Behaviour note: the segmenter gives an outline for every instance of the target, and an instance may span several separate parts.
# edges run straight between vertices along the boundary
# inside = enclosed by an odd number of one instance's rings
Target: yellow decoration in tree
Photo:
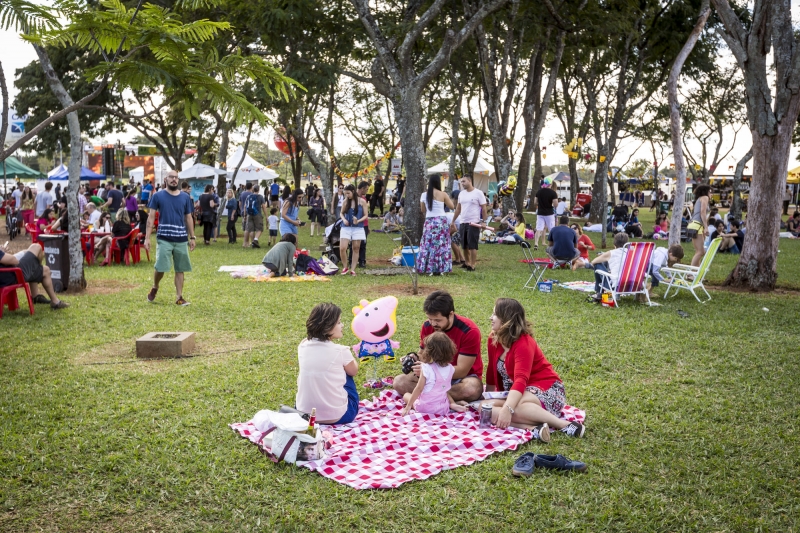
[[[580,148],[582,147],[583,142],[583,138],[578,138],[577,141],[577,147]]]
[[[603,163],[604,162],[606,161],[606,156],[602,156],[602,154],[599,158],[599,162]]]

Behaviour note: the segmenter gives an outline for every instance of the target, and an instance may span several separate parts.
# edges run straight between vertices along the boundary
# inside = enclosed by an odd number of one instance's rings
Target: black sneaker
[[[251,244],[251,248],[260,248],[260,246],[257,240],[254,240]]]
[[[576,438],[583,438],[585,431],[585,426],[580,423],[576,422],[570,422],[569,425],[562,429],[561,431],[569,436]]]
[[[546,423],[533,427],[533,438],[545,443],[549,444],[551,439],[549,427],[550,426]]]
[[[565,471],[570,471],[585,472],[588,467],[585,463],[578,461],[571,460],[560,454],[556,455],[545,455],[537,454],[533,459],[535,467],[553,469]]]
[[[52,302],[44,296],[40,294],[36,294],[38,295],[32,299],[35,304],[49,304]]]

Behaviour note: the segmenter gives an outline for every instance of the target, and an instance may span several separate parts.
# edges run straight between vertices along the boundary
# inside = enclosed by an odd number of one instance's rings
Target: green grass
[[[226,426],[231,422],[247,420],[256,410],[294,401],[297,348],[309,309],[319,301],[334,301],[347,311],[361,299],[392,293],[401,297],[397,315],[401,352],[417,344],[423,297],[400,292],[410,285],[409,277],[339,277],[328,283],[249,283],[215,271],[222,264],[258,263],[265,253],[221,244],[196,249],[184,292],[192,306],[176,308],[168,276],[155,306],[145,302],[153,265],[88,269],[89,295],[65,297],[72,307],[58,313],[39,305],[33,318],[22,312],[7,313],[0,323],[0,531],[239,531],[243,530],[494,531],[552,530],[603,531],[797,531],[800,512],[798,406],[798,297],[792,293],[759,295],[712,291],[713,301],[701,306],[687,292],[650,309],[625,299],[618,310],[586,304],[581,294],[563,289],[547,294],[520,289],[528,276],[517,246],[481,246],[476,273],[458,272],[444,278],[419,278],[423,289],[445,287],[455,295],[457,312],[474,319],[485,332],[496,297],[516,297],[525,305],[540,345],[564,381],[570,403],[588,411],[587,439],[573,440],[556,434],[549,446],[530,442],[520,450],[563,454],[590,464],[584,476],[537,471],[531,479],[514,479],[509,471],[519,452],[506,453],[390,491],[355,491],[300,468],[273,464]],[[196,330],[203,357],[175,361],[135,362],[131,354],[134,339],[152,330]],[[800,288],[799,242],[782,240],[778,277],[784,288]],[[392,255],[389,235],[370,235],[369,258],[374,265]],[[735,258],[719,255],[711,268],[711,281],[722,282]],[[559,280],[588,279],[588,272],[554,272]],[[399,373],[399,362],[381,364],[383,374]],[[318,243],[304,234],[300,243],[310,248]],[[343,343],[356,342],[348,327]],[[690,313],[689,320],[678,317],[677,309]]]

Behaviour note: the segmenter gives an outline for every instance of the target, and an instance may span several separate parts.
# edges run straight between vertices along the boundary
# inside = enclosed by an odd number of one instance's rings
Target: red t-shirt
[[[562,381],[545,357],[535,340],[529,334],[523,334],[510,348],[505,359],[506,372],[513,383],[510,390],[514,390],[524,393],[526,386],[535,386],[544,391],[548,390],[556,381]],[[487,369],[486,384],[495,386],[497,390],[506,390],[497,370],[497,363],[504,350],[501,344],[495,342],[490,338],[487,344],[489,359],[489,365]]]
[[[595,248],[594,244],[588,236],[583,233],[578,239],[578,243],[577,247],[580,252],[580,257],[585,260],[589,260],[588,250],[590,249],[594,250]]]
[[[480,331],[474,322],[467,318],[455,315],[452,327],[448,330],[443,332],[457,345],[457,352],[450,364],[456,367],[457,361],[459,356],[475,357],[475,361],[472,366],[468,374],[475,374],[480,379],[482,379],[483,371],[483,365],[481,355],[481,336]],[[424,339],[429,335],[435,332],[429,321],[425,321],[422,327],[420,335],[420,349],[424,348]]]

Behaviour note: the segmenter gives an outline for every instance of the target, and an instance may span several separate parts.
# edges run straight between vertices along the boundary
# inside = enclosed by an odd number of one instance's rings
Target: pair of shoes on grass
[[[512,469],[513,476],[522,476],[527,477],[533,474],[534,470],[537,468],[551,469],[565,471],[585,472],[588,468],[588,464],[578,461],[572,460],[560,454],[554,455],[549,455],[535,454],[531,452],[526,452],[517,459]]]

